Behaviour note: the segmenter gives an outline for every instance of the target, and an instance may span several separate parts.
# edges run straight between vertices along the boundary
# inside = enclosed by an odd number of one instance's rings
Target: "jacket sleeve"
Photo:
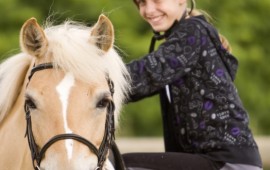
[[[178,80],[189,72],[196,64],[199,58],[201,49],[200,48],[203,40],[201,37],[201,32],[200,28],[196,26],[195,22],[184,22],[186,23],[181,23],[181,27],[174,31],[163,44],[161,44],[157,50],[145,56],[138,60],[134,60],[126,65],[131,76],[132,82],[132,89],[129,98],[130,101],[136,101],[141,99],[155,94],[159,92],[165,85],[170,84]]]

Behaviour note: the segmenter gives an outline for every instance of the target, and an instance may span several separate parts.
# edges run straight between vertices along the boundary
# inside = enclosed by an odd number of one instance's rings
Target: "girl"
[[[132,153],[123,155],[126,166],[130,170],[148,169],[161,170],[258,170],[262,167],[260,155],[251,131],[248,126],[249,122],[248,114],[243,105],[233,82],[235,78],[238,63],[235,57],[228,52],[225,48],[229,49],[228,43],[222,38],[222,43],[215,28],[206,21],[205,17],[193,9],[194,1],[191,2],[191,7],[189,10],[187,0],[134,0],[143,19],[150,24],[155,33],[152,43],[150,53],[138,60],[133,61],[127,65],[129,71],[132,79],[132,93],[130,96],[130,102],[137,101],[149,96],[159,94],[160,96],[164,129],[165,153]],[[155,40],[166,39],[155,52],[153,51]]]

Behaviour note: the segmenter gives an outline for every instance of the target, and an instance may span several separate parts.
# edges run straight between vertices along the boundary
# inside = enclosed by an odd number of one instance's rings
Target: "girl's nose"
[[[150,14],[154,12],[156,8],[155,4],[152,2],[150,1],[146,3],[145,8],[145,12],[146,14]]]

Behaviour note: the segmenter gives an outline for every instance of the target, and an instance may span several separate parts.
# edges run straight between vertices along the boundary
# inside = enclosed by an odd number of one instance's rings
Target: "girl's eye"
[[[110,99],[106,98],[101,99],[99,102],[98,102],[96,107],[99,108],[105,108],[109,105]]]
[[[28,99],[26,99],[25,103],[28,108],[31,109],[36,109],[37,108],[36,105],[33,101],[34,100]]]

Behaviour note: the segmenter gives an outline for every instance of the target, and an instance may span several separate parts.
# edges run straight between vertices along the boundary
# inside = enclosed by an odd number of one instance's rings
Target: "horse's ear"
[[[38,21],[34,18],[30,18],[30,19],[26,21],[22,27],[20,35],[20,44],[23,51],[30,54],[35,56],[38,57],[42,56],[45,51],[47,47],[48,43],[43,30],[39,25],[37,22]]]
[[[111,22],[105,15],[101,14],[99,17],[98,21],[94,26],[91,32],[91,36],[93,36],[97,39],[95,39],[95,44],[102,50],[106,52],[113,46],[114,40],[114,31],[113,26]]]

